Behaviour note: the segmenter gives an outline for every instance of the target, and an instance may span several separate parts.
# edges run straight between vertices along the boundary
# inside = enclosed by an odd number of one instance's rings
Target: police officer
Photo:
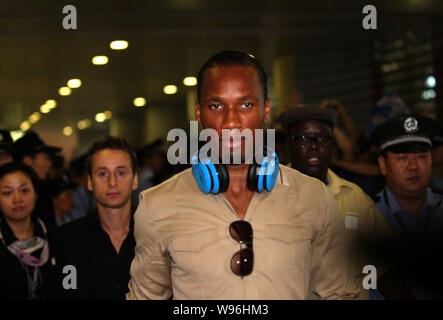
[[[379,167],[386,180],[386,187],[377,195],[376,204],[390,226],[399,237],[394,252],[408,252],[408,261],[400,260],[410,266],[412,262],[418,265],[417,269],[434,276],[428,269],[440,264],[435,258],[435,247],[439,242],[430,238],[439,234],[443,228],[443,196],[441,192],[428,187],[430,181],[432,165],[431,149],[432,145],[431,139],[436,134],[438,126],[432,119],[417,115],[395,118],[387,121],[376,128],[372,136],[373,143],[379,148],[380,154],[378,158]],[[415,276],[407,281],[412,293],[418,298],[433,298],[437,297],[422,285],[417,285],[417,277]],[[406,248],[406,244],[414,246],[417,250]],[[424,259],[428,259],[433,262],[429,266]],[[436,282],[434,278],[429,282]]]
[[[290,108],[282,113],[279,119],[288,137],[288,147],[291,167],[305,174],[316,178],[322,181],[333,196],[337,203],[345,226],[346,241],[350,249],[350,262],[352,266],[352,280],[347,286],[357,285],[362,286],[363,282],[363,275],[362,271],[365,265],[376,265],[374,258],[367,256],[362,245],[363,241],[374,241],[378,234],[382,236],[389,234],[389,227],[372,200],[359,186],[336,175],[330,168],[330,162],[335,144],[333,136],[333,130],[336,124],[337,112],[329,109],[313,105],[303,105],[296,107]],[[369,291],[362,288],[359,299],[369,299]],[[382,276],[382,268],[377,265],[377,276]]]

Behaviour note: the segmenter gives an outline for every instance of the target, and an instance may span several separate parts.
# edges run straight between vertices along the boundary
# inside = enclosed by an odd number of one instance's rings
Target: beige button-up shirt
[[[136,240],[135,257],[131,266],[131,277],[127,299],[168,299],[172,294],[174,299],[305,299],[311,289],[324,299],[354,298],[359,292],[346,292],[349,264],[344,246],[344,230],[340,215],[335,201],[322,182],[285,166],[280,166],[280,176],[272,192],[254,193],[244,218],[253,226],[254,269],[250,275],[242,278],[234,274],[230,268],[230,259],[241,247],[229,234],[229,224],[239,219],[235,211],[223,194],[202,194],[189,168],[158,186],[148,189],[141,194],[139,206],[135,214],[134,236]]]
[[[368,255],[364,246],[380,240],[388,236],[391,232],[389,226],[373,201],[360,187],[353,183],[343,179],[336,175],[330,168],[327,175],[328,183],[327,187],[337,202],[345,227],[346,242],[350,250],[350,258],[351,276],[348,286],[357,285],[361,287],[361,293],[358,299],[369,299],[369,291],[363,288],[363,279],[366,274],[362,273],[364,265],[372,265],[376,267],[377,273],[377,278],[381,276],[386,269],[376,261],[376,257]]]

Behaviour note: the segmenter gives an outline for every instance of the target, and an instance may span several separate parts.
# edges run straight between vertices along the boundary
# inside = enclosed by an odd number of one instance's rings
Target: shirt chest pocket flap
[[[178,237],[172,241],[173,249],[172,257],[176,265],[190,272],[195,272],[197,269],[199,272],[212,273],[217,270],[218,270],[219,266],[218,260],[215,258],[217,254],[219,245],[218,243],[219,239],[216,229],[209,229],[187,234]]]
[[[278,224],[268,224],[266,227],[266,236],[268,248],[270,266],[278,271],[285,273],[304,272],[305,268],[309,267],[312,234],[310,230],[303,226],[298,226]]]

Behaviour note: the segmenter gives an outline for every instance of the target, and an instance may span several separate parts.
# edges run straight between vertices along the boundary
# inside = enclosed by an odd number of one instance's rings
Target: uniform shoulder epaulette
[[[371,195],[369,195],[370,197],[374,203],[378,203],[381,199],[380,196],[379,196],[375,194]]]

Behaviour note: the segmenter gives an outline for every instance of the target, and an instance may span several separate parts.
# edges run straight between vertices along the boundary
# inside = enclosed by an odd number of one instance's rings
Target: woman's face
[[[25,174],[19,171],[5,175],[6,176],[0,179],[0,208],[4,216],[7,221],[14,221],[16,222],[28,219],[34,209],[37,196],[30,178]]]

